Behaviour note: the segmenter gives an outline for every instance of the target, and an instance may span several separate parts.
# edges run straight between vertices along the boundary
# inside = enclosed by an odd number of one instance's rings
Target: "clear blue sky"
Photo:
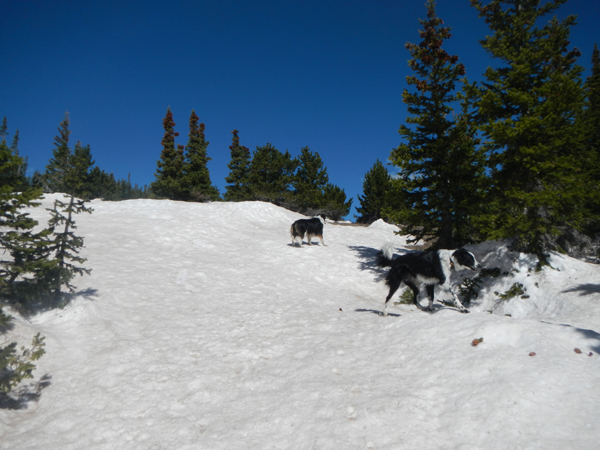
[[[220,0],[216,1],[110,0],[0,0],[0,41],[2,68],[0,75],[0,118],[7,116],[11,142],[15,129],[20,129],[19,153],[28,157],[30,171],[44,171],[52,152],[58,125],[69,111],[72,143],[89,144],[97,166],[121,179],[131,175],[132,184],[151,184],[162,147],[162,119],[170,106],[180,136],[177,142],[186,145],[190,113],[194,109],[206,127],[211,180],[224,193],[230,158],[231,130],[238,129],[241,144],[253,151],[267,142],[295,157],[305,145],[321,155],[332,183],[342,187],[357,207],[364,176],[377,159],[385,162],[400,140],[398,129],[408,115],[401,96],[409,70],[406,42],[420,43],[418,19],[426,17],[425,0]],[[468,0],[437,0],[437,13],[454,32],[444,47],[466,65],[468,79],[477,80],[488,65],[493,64],[478,42],[490,32]],[[583,52],[579,64],[589,69],[594,42],[600,43],[600,0],[571,0],[559,10],[559,16],[578,14],[578,25],[572,28],[571,43]]]

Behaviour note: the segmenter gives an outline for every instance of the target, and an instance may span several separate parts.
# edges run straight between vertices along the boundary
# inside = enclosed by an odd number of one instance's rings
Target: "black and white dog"
[[[386,283],[390,289],[385,301],[383,315],[387,315],[388,302],[403,282],[413,291],[413,302],[420,309],[424,311],[433,311],[434,290],[436,285],[451,293],[456,307],[463,313],[470,312],[461,303],[456,294],[449,285],[449,280],[452,270],[458,271],[465,269],[476,270],[480,268],[473,254],[462,248],[455,250],[441,250],[423,253],[419,252],[405,254],[394,259],[391,245],[383,248],[378,255],[377,265],[381,267],[391,267],[386,278]],[[419,293],[421,284],[425,284],[429,302],[428,307],[423,307],[419,301]]]
[[[305,235],[307,236],[308,244],[312,246],[311,239],[314,237],[318,237],[322,245],[325,246],[323,239],[323,230],[326,218],[324,214],[308,219],[300,219],[294,222],[291,226],[290,231],[292,239],[292,246],[295,246],[295,243],[299,241],[299,246],[302,247],[303,243],[303,239]]]

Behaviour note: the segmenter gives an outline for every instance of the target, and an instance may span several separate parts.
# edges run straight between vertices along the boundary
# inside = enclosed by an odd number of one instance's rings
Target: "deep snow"
[[[263,202],[194,204],[151,200],[112,202],[93,201],[94,214],[77,216],[77,234],[85,237],[84,264],[93,274],[75,279],[77,294],[65,309],[44,312],[28,320],[16,316],[14,330],[1,338],[27,345],[38,330],[46,339],[46,355],[37,363],[36,380],[44,379],[40,397],[18,410],[0,410],[0,449],[531,449],[600,449],[600,267],[555,254],[550,267],[536,273],[534,257],[509,252],[500,242],[470,247],[484,267],[498,267],[511,275],[488,281],[466,315],[436,302],[436,312],[427,314],[410,305],[391,305],[388,317],[379,316],[387,290],[383,281],[384,271],[373,267],[374,255],[383,244],[392,241],[398,253],[405,251],[405,239],[394,234],[395,227],[379,221],[368,227],[325,225],[325,246],[292,248],[289,227],[300,215]],[[514,283],[521,283],[529,297],[503,301],[496,293],[506,293]],[[37,207],[30,214],[45,222],[46,210]],[[483,343],[473,347],[473,339],[483,337]],[[54,196],[50,195],[43,205],[49,206]],[[35,382],[23,386],[35,391]]]

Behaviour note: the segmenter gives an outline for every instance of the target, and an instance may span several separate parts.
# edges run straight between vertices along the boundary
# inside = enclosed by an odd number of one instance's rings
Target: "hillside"
[[[500,243],[487,243],[470,248],[485,267],[497,267],[511,275],[488,281],[466,315],[436,302],[436,311],[429,315],[410,305],[390,306],[390,317],[378,316],[387,292],[382,271],[372,265],[374,255],[385,242],[392,241],[400,254],[406,241],[394,234],[395,227],[378,221],[369,227],[325,225],[325,246],[292,247],[288,228],[300,215],[263,202],[190,204],[170,201],[134,200],[115,203],[93,201],[94,214],[77,217],[77,234],[85,237],[84,257],[93,274],[73,280],[79,290],[65,309],[46,312],[27,320],[18,317],[10,337],[26,344],[38,330],[46,339],[46,355],[37,363],[36,380],[43,379],[40,397],[18,410],[0,410],[0,449],[420,449],[593,449],[600,443],[600,354],[600,267],[553,254],[550,267],[536,273],[532,256],[511,253]],[[505,293],[516,283],[521,283],[529,298],[501,299],[495,292]],[[38,207],[31,215],[41,220],[47,212]],[[481,336],[485,340],[475,348],[470,342]]]

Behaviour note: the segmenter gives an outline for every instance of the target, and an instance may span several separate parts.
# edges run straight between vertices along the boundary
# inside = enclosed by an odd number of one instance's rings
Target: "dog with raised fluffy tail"
[[[382,314],[387,316],[387,309],[389,301],[403,282],[413,291],[413,302],[420,309],[424,311],[433,311],[434,291],[436,284],[452,295],[454,303],[460,312],[466,313],[470,312],[462,304],[454,291],[449,285],[449,280],[452,270],[458,271],[467,269],[475,271],[481,267],[477,262],[474,255],[463,248],[455,250],[439,250],[431,252],[413,252],[394,258],[392,246],[387,244],[378,254],[377,263],[378,267],[391,267],[386,277],[386,283],[389,287],[389,292],[386,298]],[[419,298],[420,287],[424,283],[430,304],[426,307],[420,305]]]
[[[296,242],[299,242],[299,246],[303,247],[303,239],[306,235],[309,245],[312,245],[311,239],[314,237],[318,237],[322,245],[325,246],[323,238],[323,229],[325,224],[326,216],[322,214],[309,219],[300,219],[294,222],[291,226],[290,231],[292,239],[292,246],[295,246]]]

